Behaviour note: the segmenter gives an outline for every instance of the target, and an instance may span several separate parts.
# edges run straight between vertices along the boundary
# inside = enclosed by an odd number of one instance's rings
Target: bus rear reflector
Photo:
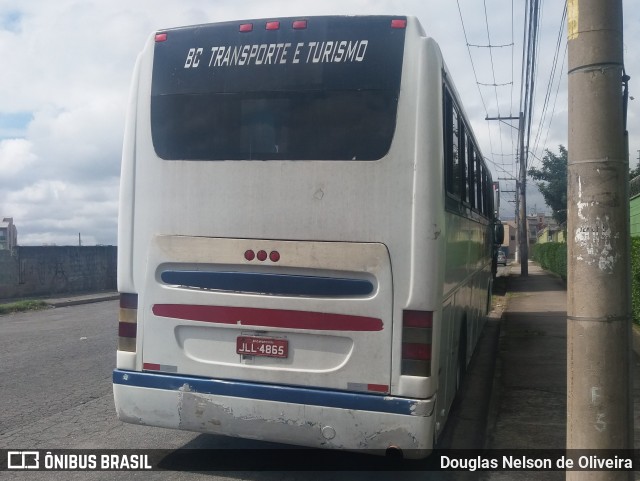
[[[136,352],[137,324],[138,294],[120,293],[120,300],[119,318],[118,329],[118,351]]]
[[[427,311],[405,310],[403,314],[402,345],[401,374],[408,375],[426,377],[431,375],[432,336],[433,316],[433,312]]]

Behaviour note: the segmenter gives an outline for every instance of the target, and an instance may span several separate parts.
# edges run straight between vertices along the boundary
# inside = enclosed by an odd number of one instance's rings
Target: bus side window
[[[485,168],[484,175],[484,181],[483,186],[487,195],[485,195],[485,215],[490,218],[492,217],[493,213],[493,205],[492,184],[491,177],[489,172]],[[487,193],[491,192],[491,194]]]
[[[444,101],[444,137],[446,184],[446,189],[448,193],[458,198],[461,198],[462,184],[462,178],[460,153],[460,117],[454,103],[453,99],[449,90],[445,88]]]
[[[466,150],[467,142],[467,128],[460,117],[459,126],[459,157],[460,179],[461,183],[460,188],[460,196],[463,201],[468,202],[469,200],[468,169],[467,162],[468,158]]]
[[[476,177],[475,181],[476,187],[476,207],[478,211],[482,212],[482,157],[476,154],[476,173],[475,171]]]
[[[477,206],[476,199],[476,187],[475,164],[476,161],[475,156],[475,151],[474,146],[470,138],[467,139],[468,147],[467,163],[468,167],[467,176],[468,194],[468,198],[470,206],[473,208]]]
[[[477,207],[480,213],[484,213],[484,196],[485,198],[483,187],[483,165],[479,158],[477,160],[477,169],[476,173],[477,187],[477,201],[478,199]]]
[[[482,183],[483,199],[482,210],[486,217],[487,215],[488,217],[488,198],[486,188],[487,186],[486,167],[484,167],[482,173]]]

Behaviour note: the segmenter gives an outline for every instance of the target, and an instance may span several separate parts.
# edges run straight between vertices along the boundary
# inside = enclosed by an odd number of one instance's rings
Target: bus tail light
[[[293,29],[297,30],[306,29],[307,27],[307,20],[295,20],[297,21],[293,21],[292,25]]]
[[[429,311],[425,311],[405,310],[403,314],[402,343],[402,357],[401,374],[407,375],[427,377],[431,375],[431,368],[433,312]]]
[[[136,352],[137,326],[138,294],[121,293],[120,296],[119,322],[118,329],[118,351]]]

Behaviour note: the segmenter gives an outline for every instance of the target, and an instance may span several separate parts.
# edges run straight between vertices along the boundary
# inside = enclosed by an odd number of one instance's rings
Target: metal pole
[[[567,383],[567,449],[632,449],[633,423],[631,396],[631,308],[630,301],[629,244],[628,156],[624,136],[622,90],[623,63],[622,0],[568,0],[569,46],[568,253],[568,274],[567,331],[568,338]],[[568,471],[566,480],[632,480],[632,472],[608,471],[587,472]]]

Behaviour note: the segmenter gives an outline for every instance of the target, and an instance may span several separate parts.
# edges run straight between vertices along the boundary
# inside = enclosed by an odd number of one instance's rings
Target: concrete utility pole
[[[633,445],[633,424],[630,375],[631,357],[631,322],[629,242],[628,157],[624,133],[622,87],[623,65],[622,0],[568,0],[569,96],[568,223],[568,294],[567,449],[631,449]],[[568,471],[566,480],[632,480],[632,473],[609,471],[590,472]]]
[[[519,122],[520,156],[519,181],[518,185],[519,193],[519,218],[520,222],[518,227],[520,251],[521,276],[528,277],[528,228],[526,212],[526,161],[527,157],[525,149],[524,133],[524,113],[520,111]]]

